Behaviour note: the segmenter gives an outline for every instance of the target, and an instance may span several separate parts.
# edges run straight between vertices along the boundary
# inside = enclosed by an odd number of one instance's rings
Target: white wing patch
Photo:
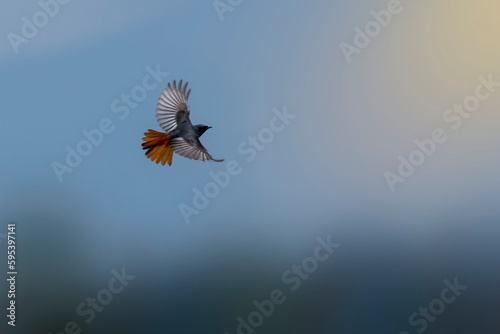
[[[186,158],[204,161],[209,160],[214,160],[204,147],[200,143],[199,147],[196,142],[191,144],[182,138],[178,137],[171,140],[171,147],[174,152]]]
[[[178,117],[178,113],[181,112],[188,114],[187,104],[191,90],[186,92],[188,83],[186,82],[184,86],[182,86],[182,79],[177,86],[176,81],[173,82],[173,88],[169,83],[159,98],[156,110],[156,117],[161,127],[168,133],[172,131],[177,127]]]

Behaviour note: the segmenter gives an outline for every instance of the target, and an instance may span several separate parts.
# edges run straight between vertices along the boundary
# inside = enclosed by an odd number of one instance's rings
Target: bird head
[[[213,127],[202,124],[198,124],[200,125],[195,125],[194,127],[199,137],[209,129]]]

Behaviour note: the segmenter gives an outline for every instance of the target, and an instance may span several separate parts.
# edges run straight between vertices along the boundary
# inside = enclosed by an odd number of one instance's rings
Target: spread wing
[[[156,110],[156,117],[161,127],[168,133],[175,129],[179,123],[189,119],[189,112],[187,104],[191,89],[186,92],[188,81],[182,87],[182,79],[177,86],[175,79],[172,87],[169,83],[159,98]]]
[[[196,138],[191,139],[187,139],[178,137],[171,140],[171,147],[174,152],[186,158],[204,161],[208,160],[212,160],[216,162],[221,162],[225,160],[221,159],[223,160],[214,159],[203,146],[200,141]]]

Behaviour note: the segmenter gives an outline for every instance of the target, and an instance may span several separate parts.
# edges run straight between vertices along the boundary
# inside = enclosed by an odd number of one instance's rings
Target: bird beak
[[[207,126],[207,129],[213,128],[211,126]]]

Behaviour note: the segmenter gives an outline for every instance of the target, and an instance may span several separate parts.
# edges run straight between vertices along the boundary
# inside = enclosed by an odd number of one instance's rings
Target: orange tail
[[[167,133],[159,132],[149,129],[148,132],[144,133],[145,137],[143,139],[144,143],[142,143],[143,150],[147,150],[145,154],[150,160],[157,163],[157,164],[161,162],[163,166],[168,162],[169,167],[172,162],[173,152],[170,146],[170,137]]]

